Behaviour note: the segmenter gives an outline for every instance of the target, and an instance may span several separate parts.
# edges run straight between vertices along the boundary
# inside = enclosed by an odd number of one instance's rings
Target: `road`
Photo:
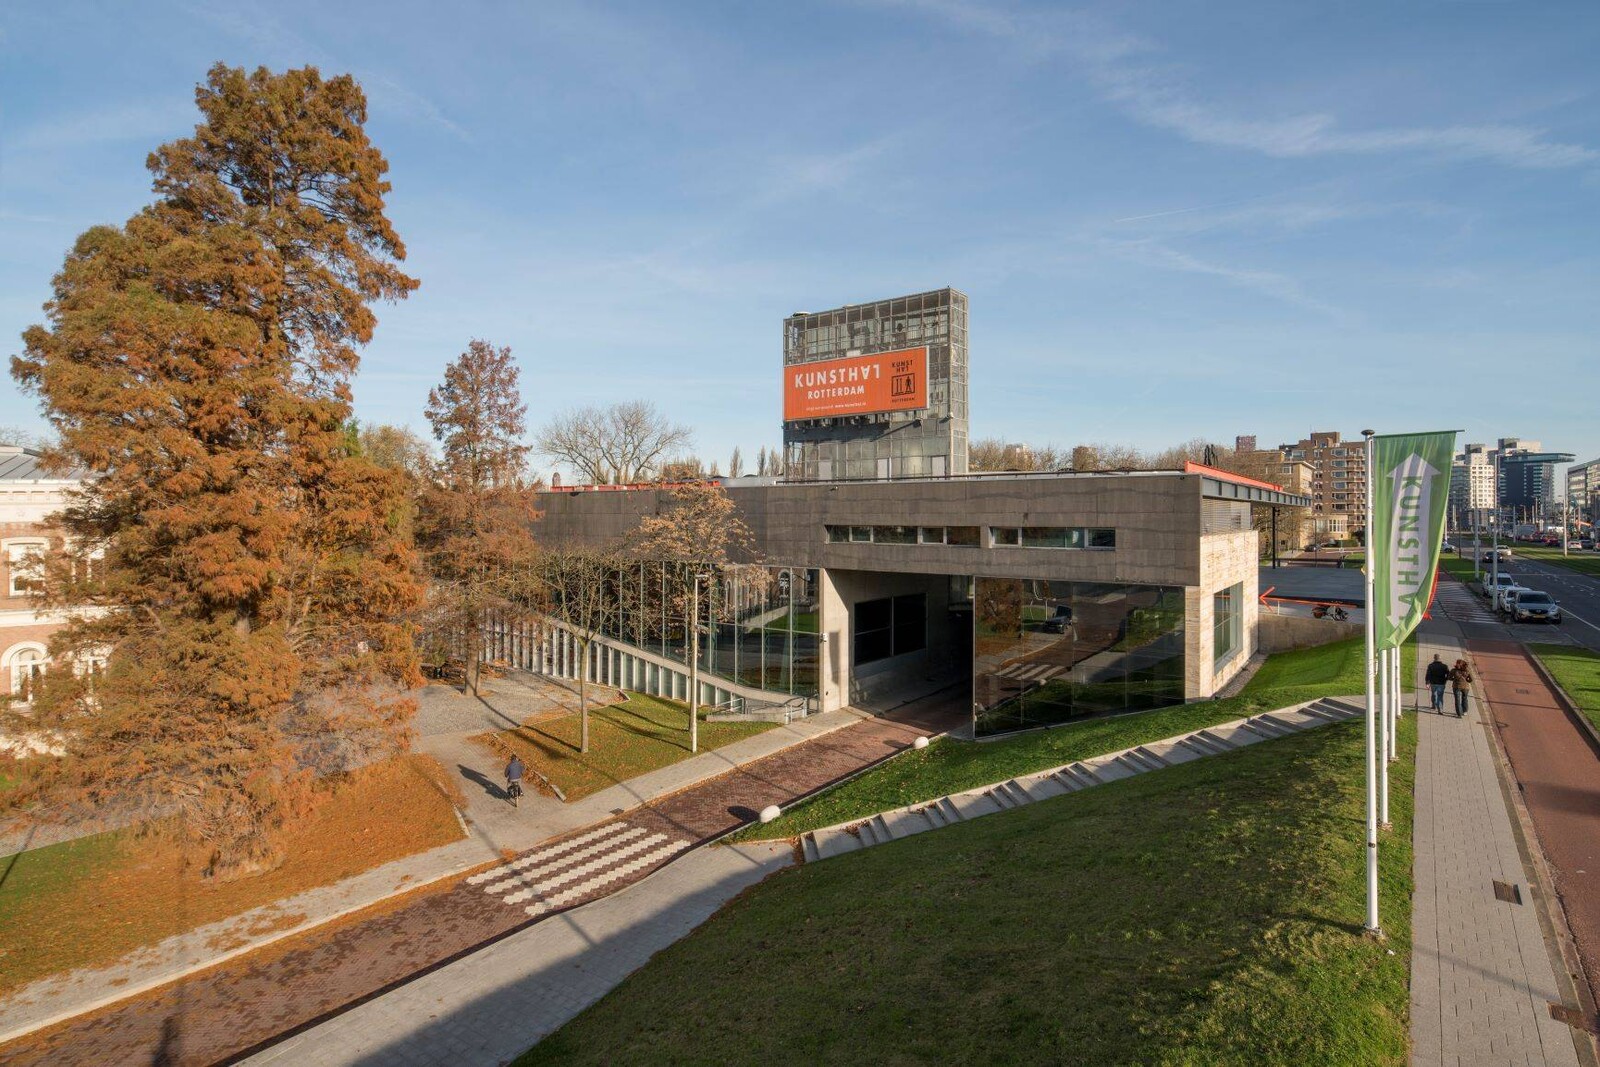
[[[1550,593],[1561,606],[1565,621],[1559,626],[1544,624],[1506,624],[1491,616],[1483,598],[1464,594],[1465,586],[1455,586],[1461,592],[1451,595],[1452,580],[1442,573],[1434,611],[1461,624],[1467,637],[1483,639],[1501,639],[1534,643],[1575,644],[1600,653],[1600,578],[1581,574],[1554,564],[1514,557],[1500,562],[1500,569],[1515,578],[1521,585]],[[1469,599],[1483,610],[1473,610],[1465,601]]]

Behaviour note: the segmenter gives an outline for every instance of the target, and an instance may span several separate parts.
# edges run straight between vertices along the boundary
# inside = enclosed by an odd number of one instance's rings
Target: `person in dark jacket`
[[[1456,714],[1458,718],[1463,717],[1468,705],[1470,691],[1473,678],[1467,661],[1458,658],[1448,675],[1453,693]]]
[[[1430,690],[1432,711],[1442,713],[1443,708],[1445,688],[1450,679],[1450,670],[1442,661],[1439,655],[1435,654],[1432,661],[1426,668],[1425,678]]]

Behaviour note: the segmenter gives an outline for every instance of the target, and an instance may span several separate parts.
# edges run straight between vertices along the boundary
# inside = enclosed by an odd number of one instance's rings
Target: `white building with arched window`
[[[60,614],[37,611],[29,599],[30,588],[37,579],[40,558],[55,537],[48,520],[66,504],[69,492],[81,482],[78,471],[60,475],[46,472],[36,451],[13,445],[0,444],[0,691],[25,703],[39,677],[49,668],[49,635],[66,620]]]

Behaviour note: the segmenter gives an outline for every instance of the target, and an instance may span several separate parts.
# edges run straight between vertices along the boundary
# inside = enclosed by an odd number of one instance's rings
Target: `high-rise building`
[[[1593,524],[1600,520],[1600,458],[1570,466],[1566,473],[1566,494],[1570,518],[1581,523]]]
[[[1482,443],[1469,443],[1454,457],[1449,493],[1449,516],[1452,526],[1471,527],[1486,517],[1485,513],[1494,507],[1495,495],[1493,453]]]
[[[1314,532],[1320,536],[1347,537],[1365,529],[1366,493],[1365,485],[1366,471],[1365,442],[1359,439],[1348,441],[1342,439],[1339,432],[1314,432],[1297,443],[1280,445],[1279,449],[1288,461],[1304,461],[1311,465],[1311,518]]]
[[[1534,521],[1545,516],[1553,503],[1555,483],[1554,463],[1517,461],[1518,456],[1544,451],[1541,442],[1522,438],[1509,437],[1498,440],[1499,468],[1499,503],[1506,521]]]
[[[956,289],[943,289],[813,313],[799,312],[785,319],[783,330],[785,476],[790,480],[851,480],[962,475],[968,471],[968,299]]]

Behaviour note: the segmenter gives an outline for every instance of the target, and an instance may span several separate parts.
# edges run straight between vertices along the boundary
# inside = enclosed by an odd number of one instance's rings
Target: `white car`
[[[1515,577],[1506,572],[1502,571],[1495,576],[1485,572],[1482,583],[1485,595],[1498,604],[1497,591],[1517,586]],[[1493,580],[1498,578],[1498,584]]]
[[[1502,585],[1498,587],[1494,603],[1496,610],[1508,614],[1514,611],[1517,598],[1522,593],[1531,592],[1530,589],[1513,583],[1509,585]]]

